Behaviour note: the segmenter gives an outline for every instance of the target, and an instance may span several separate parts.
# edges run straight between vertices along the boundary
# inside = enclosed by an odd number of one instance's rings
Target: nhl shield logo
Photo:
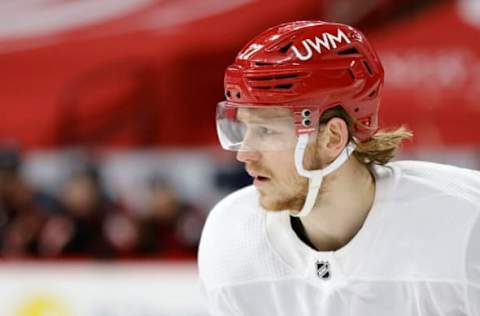
[[[330,273],[329,262],[327,261],[316,261],[315,265],[316,267],[316,273],[319,278],[324,280],[328,280],[329,279],[331,274]]]

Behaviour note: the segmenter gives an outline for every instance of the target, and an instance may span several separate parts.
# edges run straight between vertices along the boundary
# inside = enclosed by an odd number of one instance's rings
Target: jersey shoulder
[[[382,238],[378,238],[375,243],[376,254],[369,264],[371,273],[386,276],[396,275],[400,278],[415,278],[420,277],[433,280],[456,280],[460,282],[464,279],[464,260],[467,242],[471,237],[472,223],[479,217],[480,195],[480,172],[441,164],[417,161],[400,161],[391,163],[377,169],[388,171],[393,184],[386,197],[379,206],[382,230]]]
[[[475,170],[435,163],[420,161],[398,161],[387,165],[397,170],[400,175],[397,188],[402,192],[408,196],[415,196],[418,198],[424,198],[430,196],[441,196],[448,197],[453,200],[466,202],[476,206],[480,204],[480,172]]]
[[[282,274],[284,267],[277,261],[274,253],[270,246],[265,229],[266,211],[258,205],[258,192],[253,186],[249,186],[233,193],[222,200],[213,208],[208,217],[202,233],[199,250],[198,261],[200,277],[206,289],[274,277],[272,275]]]
[[[207,240],[212,237],[225,234],[229,232],[241,233],[231,229],[240,226],[246,221],[253,220],[262,221],[262,210],[258,205],[258,194],[253,186],[248,186],[230,194],[218,202],[210,212],[203,230],[203,234],[202,238]]]

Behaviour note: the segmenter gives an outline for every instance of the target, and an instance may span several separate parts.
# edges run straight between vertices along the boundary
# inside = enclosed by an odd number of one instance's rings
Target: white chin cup
[[[290,215],[296,217],[305,217],[309,215],[315,204],[318,193],[322,183],[323,177],[329,174],[337,169],[346,162],[355,150],[355,145],[351,143],[346,146],[340,154],[333,162],[323,169],[311,170],[305,170],[303,166],[303,161],[305,150],[308,144],[309,138],[309,134],[303,134],[299,136],[295,150],[295,164],[298,174],[309,179],[309,184],[308,191],[305,202],[302,209],[298,212],[289,211]]]

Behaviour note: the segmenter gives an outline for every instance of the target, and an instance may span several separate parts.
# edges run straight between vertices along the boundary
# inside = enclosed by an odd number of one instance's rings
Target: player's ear
[[[347,144],[349,135],[347,123],[342,119],[335,116],[326,123],[321,125],[319,131],[319,136],[318,143],[319,149],[322,154],[323,158],[322,160],[329,162],[333,161],[341,152]]]

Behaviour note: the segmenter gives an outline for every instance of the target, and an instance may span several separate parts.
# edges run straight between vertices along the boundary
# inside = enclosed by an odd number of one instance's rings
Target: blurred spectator
[[[85,170],[74,174],[64,185],[61,196],[64,211],[49,218],[41,235],[40,246],[41,256],[87,256],[99,258],[112,258],[132,251],[136,240],[136,229],[134,224],[107,195],[102,188],[98,171],[95,167],[91,166]]]
[[[21,166],[21,158],[19,153],[14,147],[2,147],[0,150],[0,239],[1,255],[4,257],[22,257],[38,255],[37,241],[43,225],[49,214],[59,207],[53,198],[30,187],[22,178],[19,171]]]
[[[195,258],[201,231],[205,217],[204,213],[181,199],[178,193],[164,177],[153,176],[148,182],[146,209],[142,212],[124,209],[121,204],[111,198],[103,187],[103,181],[97,168],[93,163],[83,167],[66,179],[59,191],[58,200],[29,186],[20,176],[21,158],[16,149],[0,148],[0,256],[11,258],[32,258],[36,257],[53,258],[122,258],[152,257],[171,258]]]
[[[147,203],[147,209],[143,217],[139,223],[139,231],[138,250],[140,255],[149,255],[167,257],[195,257],[202,227],[205,218],[199,210],[181,200],[177,192],[168,182],[165,178],[158,176],[154,176],[149,182],[149,195]]]

